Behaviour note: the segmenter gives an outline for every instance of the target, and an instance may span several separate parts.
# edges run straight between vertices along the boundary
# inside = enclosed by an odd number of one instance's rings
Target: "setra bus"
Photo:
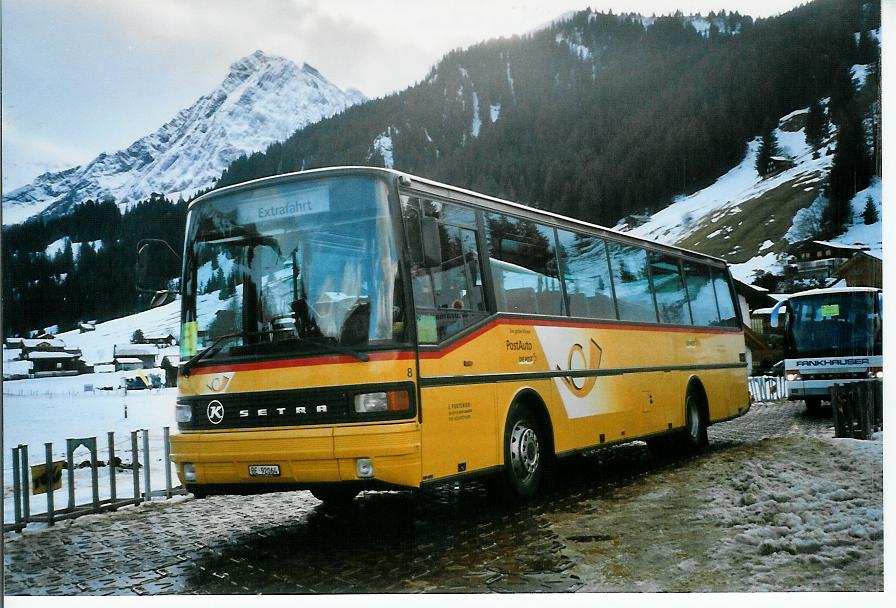
[[[883,294],[880,289],[868,287],[813,289],[793,294],[777,303],[772,310],[770,323],[774,328],[779,326],[784,315],[784,369],[787,399],[804,401],[809,412],[818,412],[822,400],[830,400],[832,386],[836,383],[846,383],[883,378],[882,335]]]
[[[601,227],[391,170],[342,166],[266,178],[213,191],[194,201],[189,208],[183,262],[181,364],[176,415],[179,431],[171,439],[171,458],[185,487],[196,495],[307,489],[323,501],[348,501],[362,489],[405,488],[485,475],[512,496],[532,497],[554,458],[637,439],[699,448],[707,443],[707,425],[745,414],[749,407],[744,335],[729,272],[723,260],[641,239]]]

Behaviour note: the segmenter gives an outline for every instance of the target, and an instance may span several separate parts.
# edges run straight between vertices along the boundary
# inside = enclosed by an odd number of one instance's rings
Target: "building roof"
[[[33,351],[24,355],[30,360],[43,360],[66,359],[76,359],[81,357],[80,353],[76,353],[44,351]]]
[[[32,349],[40,347],[44,345],[48,348],[65,348],[65,342],[59,339],[41,338],[22,339],[22,348]]]
[[[815,240],[811,242],[818,245],[835,248],[853,250],[860,251],[868,249],[868,247],[864,245],[849,245],[840,243],[836,243],[828,241]]]
[[[126,357],[116,357],[113,363],[122,364],[142,364],[142,360],[138,358]]]
[[[159,350],[157,346],[153,344],[139,343],[141,344],[114,345],[114,357],[123,356],[154,356],[158,354]]]

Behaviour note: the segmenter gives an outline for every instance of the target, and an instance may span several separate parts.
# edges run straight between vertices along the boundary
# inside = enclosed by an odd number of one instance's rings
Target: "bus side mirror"
[[[154,308],[168,303],[173,300],[175,295],[179,293],[178,289],[171,289],[171,276],[179,273],[181,261],[180,257],[167,242],[156,239],[144,239],[138,242],[134,273],[136,288],[140,291],[153,293],[150,307]]]
[[[442,265],[441,240],[440,239],[437,219],[430,217],[423,217],[421,221],[422,244],[423,260],[423,266],[427,268],[434,268]]]
[[[782,313],[786,314],[786,301],[781,301],[774,306],[771,312],[770,319],[770,326],[773,328],[778,328],[780,323],[779,318]]]

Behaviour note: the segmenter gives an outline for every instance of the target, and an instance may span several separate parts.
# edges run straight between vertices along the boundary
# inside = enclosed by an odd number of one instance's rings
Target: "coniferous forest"
[[[628,214],[658,211],[674,196],[704,188],[743,159],[747,142],[762,135],[766,156],[773,156],[774,142],[765,138],[781,116],[809,106],[807,137],[821,141],[830,123],[838,139],[827,192],[831,202],[823,222],[828,235],[837,234],[848,216],[848,200],[879,171],[880,146],[876,128],[869,139],[868,124],[879,96],[879,49],[869,32],[880,27],[880,3],[857,0],[817,0],[778,17],[757,20],[735,13],[710,14],[711,28],[701,34],[681,15],[647,18],[582,11],[570,19],[526,36],[492,40],[446,54],[422,81],[401,92],[355,106],[334,117],[309,126],[263,152],[235,160],[217,182],[219,187],[263,176],[334,165],[386,165],[426,177],[610,226]],[[84,319],[105,319],[136,311],[141,304],[131,274],[139,238],[163,238],[181,248],[187,204],[156,196],[123,212],[112,202],[87,202],[67,217],[36,219],[3,229],[3,325],[8,336],[53,323],[68,325]],[[78,256],[68,248],[48,257],[46,246],[64,236],[77,243],[101,240],[101,247],[81,246]],[[849,72],[854,64],[873,65],[866,87],[857,92]],[[165,268],[174,277],[179,269]]]

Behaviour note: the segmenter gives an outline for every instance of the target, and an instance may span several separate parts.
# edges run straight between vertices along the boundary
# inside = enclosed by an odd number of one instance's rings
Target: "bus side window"
[[[410,232],[415,229],[414,214],[419,211],[438,222],[438,244],[441,251],[441,264],[432,267],[424,264],[423,256],[411,251],[412,268],[411,275],[416,312],[418,338],[421,343],[436,343],[446,339],[486,316],[486,310],[475,228],[475,212],[463,207],[440,201],[413,199],[403,202],[406,229]],[[408,236],[409,247],[421,247],[419,236]]]
[[[562,315],[565,311],[558,269],[553,230],[529,221],[491,213],[486,216],[488,228],[490,252],[490,262],[499,310],[519,313],[553,315]]]
[[[723,270],[712,268],[713,284],[720,313],[720,325],[726,327],[738,327],[738,321],[734,302],[731,287]]]
[[[655,251],[650,251],[652,285],[656,298],[660,322],[672,324],[692,324],[678,258],[666,255]]]
[[[610,242],[609,247],[615,292],[621,320],[635,321],[656,323],[658,319],[650,284],[648,266],[647,251],[639,247]]]
[[[683,261],[686,289],[693,318],[693,324],[697,326],[719,326],[719,314],[715,294],[711,280],[710,267],[690,261]]]
[[[605,241],[599,237],[558,230],[558,250],[568,298],[568,307],[571,316],[600,319],[613,319],[617,318]]]

